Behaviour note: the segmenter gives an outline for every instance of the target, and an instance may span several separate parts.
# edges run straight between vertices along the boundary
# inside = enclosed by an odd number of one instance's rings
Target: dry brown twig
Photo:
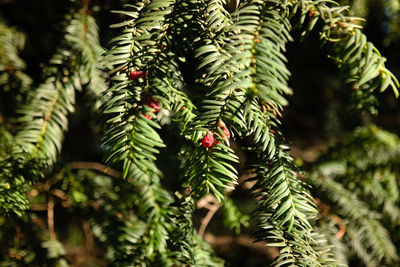
[[[57,239],[54,227],[54,202],[51,196],[49,196],[48,199],[47,220],[48,218],[48,228],[51,241],[52,240],[57,240]]]
[[[206,233],[203,238],[214,247],[220,250],[228,250],[233,245],[238,245],[249,248],[263,254],[267,255],[268,259],[272,260],[279,255],[279,250],[275,247],[269,247],[266,242],[262,241],[255,243],[253,238],[245,235],[234,236],[228,235],[220,236],[216,236],[210,233]]]
[[[222,205],[214,196],[210,195],[206,195],[198,200],[196,204],[196,205],[198,209],[205,208],[209,210],[205,217],[202,219],[201,224],[199,228],[198,233],[200,236],[203,236],[205,232],[207,226],[215,214]],[[254,170],[250,170],[248,171],[243,173],[239,178],[239,183],[242,187],[243,188],[248,190],[252,187],[253,187],[256,182],[254,181],[250,182],[246,180],[255,176]],[[225,193],[225,194],[229,194],[234,190],[230,188]]]
[[[117,178],[121,176],[121,174],[117,171],[107,166],[97,162],[70,162],[67,166],[71,169],[89,169],[96,170],[113,177]]]
[[[212,195],[207,195],[197,201],[197,208],[205,208],[209,210],[205,217],[202,219],[200,227],[197,233],[201,236],[203,236],[206,228],[209,223],[214,215],[218,210],[221,206],[222,204],[218,202],[218,200]]]
[[[84,231],[86,241],[85,245],[85,249],[88,251],[90,251],[92,249],[94,242],[94,240],[90,225],[88,221],[84,220],[82,222],[82,227]]]

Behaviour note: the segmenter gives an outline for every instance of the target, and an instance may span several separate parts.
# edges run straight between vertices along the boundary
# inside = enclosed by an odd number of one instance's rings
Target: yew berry
[[[222,130],[228,141],[230,138],[230,133],[227,127],[225,125],[224,127],[223,125]]]
[[[202,140],[202,145],[206,148],[208,148],[212,146],[214,142],[214,140],[213,133],[210,131],[208,131],[206,135]]]
[[[131,71],[128,78],[130,79],[128,80],[133,80],[146,77],[147,76],[147,72],[145,72],[138,70],[134,70],[132,71]]]
[[[310,18],[314,17],[315,16],[317,12],[314,10],[310,9],[308,15]]]
[[[148,114],[143,114],[143,116],[150,120],[152,120],[152,116]]]
[[[152,112],[157,113],[160,109],[160,105],[159,101],[156,100],[152,98],[150,99],[146,102],[146,105],[150,107],[151,108],[152,108],[155,110]]]
[[[230,138],[230,133],[227,127],[223,126],[222,129],[223,132],[226,137],[227,140],[231,139]],[[220,141],[215,140],[214,143],[219,144],[220,144]],[[220,134],[218,135],[222,138],[224,137]]]
[[[226,137],[227,140],[231,139],[230,138],[230,133],[224,122],[221,120],[219,120],[218,123],[218,127],[220,127],[221,128],[223,132]],[[221,137],[223,136],[221,135],[220,135]]]

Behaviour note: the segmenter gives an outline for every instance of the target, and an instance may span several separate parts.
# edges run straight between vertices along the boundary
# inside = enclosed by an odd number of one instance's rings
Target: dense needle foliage
[[[217,237],[205,229],[213,216],[220,209],[220,222],[231,235],[251,235],[249,248],[253,241],[273,248],[267,252],[271,260],[263,263],[275,266],[343,266],[362,263],[368,266],[395,266],[399,264],[400,215],[399,174],[400,142],[397,136],[374,125],[365,123],[332,146],[325,155],[309,166],[294,158],[284,132],[285,114],[291,98],[300,89],[289,86],[291,75],[287,53],[290,44],[310,40],[321,46],[321,57],[328,57],[348,95],[347,106],[355,112],[378,113],[379,93],[390,91],[393,99],[399,96],[399,82],[385,64],[386,59],[362,31],[363,19],[352,17],[348,8],[328,0],[250,0],[244,1],[202,0],[169,0],[115,1],[116,10],[85,0],[72,1],[62,23],[62,36],[40,79],[33,81],[25,72],[26,65],[19,54],[25,43],[24,35],[0,18],[0,216],[1,264],[5,266],[67,266],[75,261],[69,249],[74,242],[85,244],[85,261],[97,266],[224,266],[230,258],[215,252]],[[64,140],[73,116],[95,118],[89,123],[97,125],[92,135],[101,138],[90,161],[76,161],[68,152],[74,141]],[[102,46],[100,39],[101,11],[112,15],[114,22],[109,26],[114,36]],[[242,188],[248,188],[252,210],[244,209],[235,197]],[[398,7],[389,0],[388,17],[391,26],[398,20]],[[70,224],[81,233],[62,233]],[[73,218],[68,224],[57,219],[59,215],[65,219]],[[369,5],[355,0],[352,7]],[[395,40],[395,34],[390,34],[387,40]],[[73,242],[69,236],[81,236]]]

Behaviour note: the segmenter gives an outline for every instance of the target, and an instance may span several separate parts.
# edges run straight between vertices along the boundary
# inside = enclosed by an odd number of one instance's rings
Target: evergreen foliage
[[[66,18],[67,22],[64,38],[46,70],[45,81],[34,91],[28,95],[26,103],[18,111],[18,119],[19,131],[12,140],[12,144],[3,165],[1,177],[6,187],[12,190],[5,190],[5,193],[15,192],[15,198],[10,195],[5,197],[1,208],[2,212],[15,212],[20,215],[23,210],[28,208],[26,199],[23,193],[24,184],[34,182],[45,174],[41,169],[51,168],[57,161],[58,156],[61,151],[64,133],[68,128],[68,116],[74,109],[76,91],[82,90],[82,87],[87,86],[88,90],[99,96],[99,91],[106,86],[96,66],[103,51],[99,44],[98,30],[94,19],[85,13],[85,7],[80,12],[74,13]],[[15,59],[16,65],[24,65]]]
[[[321,200],[325,204],[320,222],[327,230],[331,227],[341,228],[345,229],[343,237],[331,242],[340,250],[333,250],[342,263],[347,263],[346,259],[353,253],[363,260],[365,265],[372,266],[383,264],[390,266],[398,262],[398,253],[394,243],[398,236],[397,228],[399,221],[399,188],[397,179],[399,152],[399,138],[395,135],[387,132],[373,125],[366,128],[360,128],[344,140],[343,144],[336,147],[319,163],[314,172],[310,174],[308,180],[315,190],[319,192]],[[347,247],[351,249],[342,250],[341,247]]]
[[[24,47],[25,43],[25,35],[14,28],[7,25],[4,19],[0,16],[0,88],[3,96],[0,103],[1,109],[1,121],[6,120],[11,115],[8,109],[15,108],[17,101],[23,100],[32,82],[31,78],[26,74],[24,72],[26,65],[24,61],[20,58],[19,53]]]
[[[399,265],[397,240],[400,217],[398,185],[400,142],[398,137],[374,126],[359,128],[339,145],[334,146],[309,172],[303,173],[296,164],[282,130],[283,113],[289,104],[288,97],[296,92],[288,84],[290,76],[286,51],[289,42],[298,42],[317,32],[321,43],[353,93],[349,105],[377,114],[377,93],[390,88],[398,98],[399,81],[385,65],[386,60],[361,31],[361,19],[349,16],[347,7],[332,1],[295,0],[291,1],[263,0],[234,1],[212,0],[145,0],[141,1],[121,1],[120,9],[112,12],[121,20],[109,26],[117,33],[104,50],[100,44],[98,23],[93,15],[98,7],[90,5],[89,1],[76,1],[63,23],[63,38],[44,71],[43,79],[35,85],[24,71],[25,64],[18,54],[24,43],[24,37],[0,20],[0,93],[20,103],[17,113],[1,109],[0,119],[8,122],[0,125],[0,211],[1,239],[4,243],[0,264],[6,266],[31,265],[68,266],[68,254],[58,239],[54,224],[54,210],[59,207],[82,224],[86,244],[106,253],[97,264],[117,266],[223,266],[225,261],[218,257],[197,226],[207,227],[207,219],[196,221],[196,203],[208,197],[215,199],[213,213],[221,206],[225,227],[238,233],[251,223],[258,229],[253,232],[256,241],[278,249],[280,254],[271,262],[272,266],[345,266],[358,257],[368,266]],[[80,96],[90,100],[92,114],[102,113],[102,143],[99,147],[107,167],[97,163],[66,162],[63,156],[63,142]],[[252,174],[248,181],[255,206],[251,215],[241,211],[232,197],[245,170]],[[165,171],[159,159],[166,152],[171,158],[170,139],[176,140],[177,174],[173,177],[178,189],[166,184]],[[40,216],[36,211],[47,211],[47,216]]]

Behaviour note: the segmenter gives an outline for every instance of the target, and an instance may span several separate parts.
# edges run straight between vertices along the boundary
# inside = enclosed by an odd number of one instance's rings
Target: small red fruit
[[[221,120],[219,120],[218,123],[218,128],[219,126],[222,130],[227,140],[231,139],[230,138],[230,133],[224,122]],[[220,137],[223,138],[223,137],[220,133]]]
[[[150,120],[152,120],[152,116],[148,114],[143,114],[143,116]]]
[[[212,146],[214,142],[214,140],[213,133],[210,131],[208,131],[206,135],[202,140],[202,145],[206,148],[208,148]]]
[[[157,113],[160,109],[160,105],[159,101],[156,100],[152,98],[150,99],[146,102],[146,105],[150,107],[151,108],[152,108],[155,110],[152,112]]]
[[[227,127],[223,126],[222,129],[222,130],[225,135],[228,141],[230,138],[230,133]]]
[[[314,17],[315,16],[317,12],[314,10],[310,9],[308,15],[310,18]]]
[[[128,78],[130,79],[128,80],[133,80],[146,77],[147,76],[147,72],[145,72],[138,70],[134,70],[132,71],[131,71]]]

